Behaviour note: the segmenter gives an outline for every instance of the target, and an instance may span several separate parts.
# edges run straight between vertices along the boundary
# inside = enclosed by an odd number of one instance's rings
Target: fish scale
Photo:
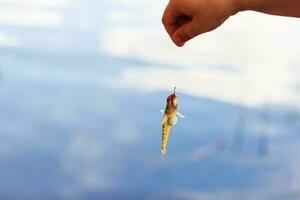
[[[171,132],[172,126],[168,125],[168,121],[167,121],[163,123],[162,126],[162,140],[161,153],[162,157],[165,157],[166,151],[166,146],[168,142],[169,137]]]

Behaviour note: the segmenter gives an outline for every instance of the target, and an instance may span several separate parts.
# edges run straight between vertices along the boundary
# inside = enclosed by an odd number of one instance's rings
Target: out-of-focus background
[[[253,12],[240,13],[229,19],[219,30],[200,36],[179,49],[172,44],[161,24],[161,16],[167,1],[136,0],[0,0],[0,199],[11,200],[31,199],[58,200],[131,199],[230,200],[292,200],[300,198],[300,65],[300,19],[270,16]],[[175,125],[167,150],[166,160],[160,159],[161,129],[160,125],[161,117],[160,109],[164,108],[166,96],[173,91],[173,86],[177,86],[180,112],[187,116]]]

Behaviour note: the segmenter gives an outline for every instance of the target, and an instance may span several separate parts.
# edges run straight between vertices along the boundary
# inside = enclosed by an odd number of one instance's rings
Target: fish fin
[[[168,115],[164,114],[163,115],[163,116],[161,124],[162,125],[168,121]]]
[[[178,120],[177,116],[175,114],[173,125],[176,125]]]
[[[186,118],[186,116],[185,116],[179,112],[176,112],[177,116],[179,116],[181,118]]]

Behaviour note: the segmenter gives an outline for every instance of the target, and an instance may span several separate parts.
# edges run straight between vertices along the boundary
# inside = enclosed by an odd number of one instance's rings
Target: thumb
[[[188,41],[201,33],[201,32],[197,23],[196,24],[194,20],[192,20],[184,24],[175,30],[173,34],[172,35],[172,39],[173,41],[176,45],[181,47],[182,46]]]

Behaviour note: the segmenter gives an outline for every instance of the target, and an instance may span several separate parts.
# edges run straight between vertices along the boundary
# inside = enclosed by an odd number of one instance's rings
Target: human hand
[[[232,15],[236,14],[239,9],[238,0],[170,0],[164,12],[162,20],[164,26],[169,35],[173,41],[177,46],[182,46],[189,40],[203,33],[211,31],[223,24],[226,19]]]

